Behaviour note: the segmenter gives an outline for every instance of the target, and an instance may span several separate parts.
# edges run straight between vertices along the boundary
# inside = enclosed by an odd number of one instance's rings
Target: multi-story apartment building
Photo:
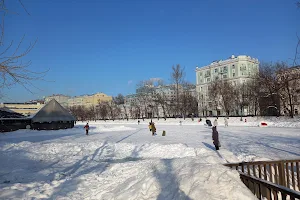
[[[108,101],[112,101],[112,96],[109,96],[103,93],[95,93],[97,94],[89,95],[85,95],[73,97],[69,99],[68,100],[68,105],[69,107],[76,106],[84,106],[89,107],[93,106],[96,107],[99,103],[100,102]]]
[[[200,116],[215,115],[220,115],[225,114],[221,107],[219,107],[216,109],[211,106],[211,99],[209,99],[209,87],[213,81],[228,80],[234,85],[242,84],[249,80],[251,76],[258,72],[259,68],[259,63],[258,59],[252,58],[249,56],[242,55],[235,57],[233,54],[229,59],[225,60],[214,61],[210,64],[206,66],[200,67],[201,68],[196,67],[196,90],[198,98],[199,114]],[[243,114],[247,114],[247,108],[244,108]]]
[[[2,103],[1,102],[0,107],[5,107],[13,111],[24,115],[27,116],[31,115],[37,112],[40,108],[44,106],[44,104],[38,103]]]
[[[80,106],[90,107],[93,106],[97,106],[99,102],[108,101],[112,101],[112,96],[109,96],[103,93],[95,93],[97,94],[89,95],[85,95],[72,97],[64,95],[59,94],[46,97],[45,100],[46,103],[50,101],[50,100],[54,98],[57,101],[63,106],[65,107]]]

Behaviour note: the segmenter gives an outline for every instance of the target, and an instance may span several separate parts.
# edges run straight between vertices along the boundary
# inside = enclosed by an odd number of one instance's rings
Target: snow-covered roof
[[[0,107],[0,118],[23,118],[24,116],[22,114],[18,113],[15,112],[6,107]]]
[[[36,113],[32,116],[30,117],[32,120],[32,122],[46,122],[65,121],[75,121],[75,120],[74,116],[73,116],[54,99],[53,99],[50,101]]]
[[[15,112],[6,107],[0,107],[0,111],[3,111],[11,113],[15,113]]]

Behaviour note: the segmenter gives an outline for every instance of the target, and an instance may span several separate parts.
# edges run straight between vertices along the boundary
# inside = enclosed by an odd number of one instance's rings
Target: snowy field
[[[300,128],[257,127],[257,122],[237,123],[225,128],[220,122],[218,129],[222,146],[218,152],[214,150],[211,137],[211,129],[198,122],[186,121],[180,127],[178,121],[165,122],[161,119],[156,125],[158,135],[152,136],[147,125],[148,121],[143,122],[139,125],[134,121],[124,122],[90,122],[90,135],[86,136],[83,127],[85,123],[77,123],[76,127],[72,129],[53,131],[43,131],[21,130],[0,135],[0,199],[101,199],[106,200],[115,199],[126,200],[155,199],[162,200],[185,199],[217,199],[256,199],[253,195],[240,180],[238,172],[222,165],[227,162],[286,159],[300,159]],[[162,130],[166,130],[166,136],[162,136]]]

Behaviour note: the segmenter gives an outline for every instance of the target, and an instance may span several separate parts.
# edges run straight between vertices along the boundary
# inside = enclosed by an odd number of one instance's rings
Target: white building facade
[[[243,84],[259,71],[259,63],[258,59],[248,56],[242,55],[235,57],[233,54],[229,59],[225,60],[214,61],[210,64],[206,66],[200,67],[201,68],[196,67],[196,90],[198,101],[199,112],[199,116],[212,116],[225,115],[225,112],[220,106],[216,111],[211,104],[211,99],[209,99],[209,86],[215,81],[228,80],[234,85]],[[245,108],[244,113],[247,114],[247,108]]]
[[[45,104],[46,104],[52,100],[53,99],[54,99],[65,108],[68,107],[68,101],[70,98],[70,96],[59,94],[53,94],[53,95],[46,97],[45,98]]]

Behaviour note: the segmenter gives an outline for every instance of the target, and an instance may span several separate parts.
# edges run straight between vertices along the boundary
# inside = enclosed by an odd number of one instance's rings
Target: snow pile
[[[20,198],[24,199],[39,198],[62,199],[66,197],[70,199],[192,199],[198,199],[199,195],[206,199],[253,199],[253,195],[242,183],[237,172],[223,166],[219,158],[214,153],[202,148],[196,149],[181,144],[167,145],[152,144],[136,145],[125,143],[116,144],[96,142],[91,141],[90,143],[75,144],[71,143],[55,143],[45,144],[26,142],[22,142],[18,144],[1,144],[1,160],[5,163],[1,167],[1,183],[2,192],[0,197],[4,199],[11,199]]]

